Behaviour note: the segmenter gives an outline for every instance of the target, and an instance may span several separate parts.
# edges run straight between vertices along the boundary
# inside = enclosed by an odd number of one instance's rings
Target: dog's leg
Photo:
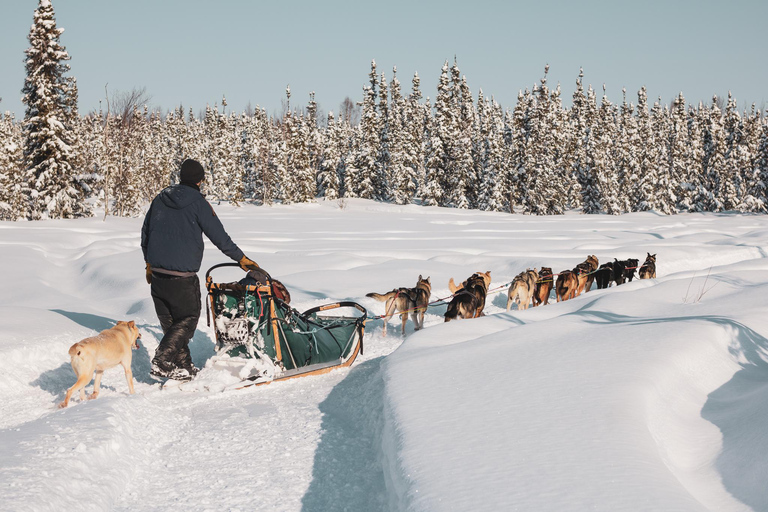
[[[78,376],[76,383],[72,387],[68,389],[65,396],[65,400],[58,406],[62,408],[67,407],[71,398],[73,393],[78,390],[80,390],[81,400],[85,400],[84,387],[90,382],[92,373],[83,373]]]
[[[128,384],[129,390],[129,394],[133,394],[135,393],[134,389],[132,373],[131,368],[131,360],[126,361],[122,361],[121,364],[123,367],[125,372],[125,376]]]
[[[104,370],[96,370],[95,375],[93,392],[87,399],[95,399],[98,397],[100,390],[100,384],[102,376],[103,376]]]
[[[402,335],[405,336],[405,329],[408,317],[408,313],[406,312],[402,313],[401,312],[402,327],[401,332],[402,330]]]
[[[508,312],[511,308],[511,307],[513,300],[511,295],[508,295],[507,306],[506,304],[506,309]]]

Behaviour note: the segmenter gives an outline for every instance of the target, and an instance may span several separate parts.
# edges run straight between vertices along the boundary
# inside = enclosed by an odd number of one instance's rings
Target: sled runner
[[[213,270],[223,267],[237,267],[237,263],[225,263],[212,266],[205,275],[208,294],[207,308],[209,327],[212,320],[216,341],[216,354],[213,363],[215,369],[228,371],[242,382],[242,387],[302,376],[325,373],[337,367],[349,366],[363,350],[363,338],[367,310],[356,302],[339,302],[312,308],[302,313],[292,308],[282,300],[283,294],[266,272],[249,273],[249,278],[233,283],[216,283],[210,275]],[[332,316],[328,312],[345,309],[358,310],[360,316]]]

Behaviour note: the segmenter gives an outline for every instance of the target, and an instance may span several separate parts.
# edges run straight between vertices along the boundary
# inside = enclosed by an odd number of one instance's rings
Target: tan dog
[[[554,279],[551,267],[542,267],[537,281],[533,298],[533,306],[535,307],[541,304],[547,305],[551,291],[554,285]]]
[[[69,350],[72,367],[77,377],[76,383],[68,389],[64,400],[58,407],[67,407],[73,393],[79,389],[81,400],[85,400],[85,387],[91,380],[95,371],[94,390],[88,399],[94,399],[98,397],[101,378],[104,371],[119,364],[123,366],[130,393],[134,394],[133,378],[131,369],[132,349],[138,349],[138,340],[141,336],[134,322],[119,321],[114,327],[105,330],[97,335],[83,340],[73,345]]]
[[[476,272],[469,278],[458,285],[456,285],[452,276],[449,280],[449,288],[451,293],[455,293],[465,287],[468,281],[478,276],[482,277],[486,284],[486,289],[490,286],[491,280],[491,270],[486,272]]]
[[[506,309],[509,311],[513,302],[517,302],[518,310],[526,310],[534,294],[539,275],[536,268],[532,270],[528,269],[515,277],[508,291],[508,299]]]
[[[485,305],[487,293],[491,280],[490,271],[485,272],[479,272],[474,274],[460,285],[456,286],[452,277],[449,281],[449,286],[454,295],[446,310],[444,317],[446,323],[457,318],[465,319],[478,317],[483,315],[483,310]]]
[[[591,285],[594,280],[594,271],[598,270],[599,261],[595,255],[589,255],[586,260],[578,265],[573,270],[577,277],[578,281],[578,287],[575,296],[580,295],[584,290],[589,291]]]
[[[559,273],[556,282],[556,294],[558,302],[571,299],[576,296],[576,292],[578,287],[578,279],[575,273],[570,270],[564,270]]]
[[[431,293],[431,284],[430,277],[424,279],[420,274],[415,288],[399,288],[385,294],[371,293],[366,294],[366,296],[385,302],[385,312],[383,330],[383,334],[386,335],[387,325],[390,318],[400,311],[402,323],[402,334],[405,335],[405,327],[409,313],[413,321],[415,330],[420,330],[423,326],[425,311],[426,311]]]

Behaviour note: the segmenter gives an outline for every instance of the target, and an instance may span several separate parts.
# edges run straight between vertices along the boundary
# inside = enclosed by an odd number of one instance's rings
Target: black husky
[[[595,273],[595,278],[597,285],[597,289],[604,289],[609,287],[611,282],[614,281],[614,262],[607,262],[609,263],[602,264],[599,268]]]

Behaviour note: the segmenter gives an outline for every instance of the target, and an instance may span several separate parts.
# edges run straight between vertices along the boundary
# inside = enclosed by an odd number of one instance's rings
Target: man
[[[158,377],[185,380],[191,379],[198,371],[192,362],[188,344],[194,334],[201,311],[201,295],[198,275],[203,255],[203,233],[226,255],[239,263],[244,270],[259,269],[258,265],[247,257],[230,238],[213,209],[200,191],[200,186],[206,176],[200,163],[189,158],[182,163],[180,171],[180,184],[167,187],[156,196],[147,212],[143,226],[141,243],[146,265],[146,280],[151,286],[151,294],[164,335],[155,353],[152,363],[151,375]]]

